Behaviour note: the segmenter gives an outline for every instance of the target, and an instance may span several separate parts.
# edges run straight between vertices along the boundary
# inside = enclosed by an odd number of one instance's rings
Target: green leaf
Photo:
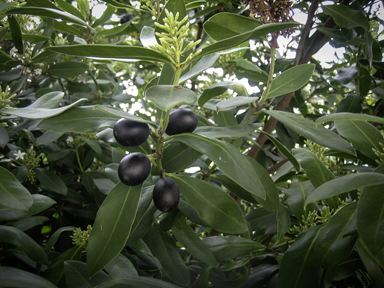
[[[380,173],[370,172],[363,172],[365,173],[350,174],[343,176],[327,182],[315,189],[308,197],[306,201],[305,206],[312,202],[324,199],[350,191],[358,188],[363,187],[378,185],[384,184],[384,175]]]
[[[252,81],[267,83],[268,79],[268,74],[264,71],[262,70],[252,62],[249,61],[245,59],[235,59],[234,62],[236,62],[238,66],[246,71],[251,73]],[[239,75],[239,73],[240,72],[236,71],[236,74]]]
[[[82,102],[87,101],[87,99],[83,98],[67,106],[62,107],[53,109],[45,108],[37,108],[32,106],[33,104],[24,108],[10,109],[8,109],[0,110],[1,113],[15,116],[28,119],[35,119],[33,120],[50,118],[59,115],[77,105]],[[64,130],[66,131],[56,131],[59,132],[65,132],[69,130]]]
[[[138,277],[138,274],[134,266],[130,260],[122,254],[119,254],[116,258],[111,261],[103,270],[107,271],[108,275],[114,279],[129,277]]]
[[[330,15],[338,26],[345,28],[350,29],[354,27],[362,27],[367,30],[371,29],[369,23],[363,13],[358,10],[351,9],[350,7],[343,5],[338,5],[323,5],[322,7],[325,14]]]
[[[191,69],[181,76],[179,80],[179,84],[180,84],[195,76],[199,75],[202,72],[209,68],[215,64],[220,55],[215,53],[211,53],[213,54],[206,55],[201,58]]]
[[[155,29],[151,27],[145,26],[144,26],[141,31],[140,34],[140,40],[142,45],[147,48],[150,48],[150,46],[154,46],[158,43],[156,39],[155,33]]]
[[[51,47],[46,48],[46,51],[50,51],[72,55],[79,56],[90,57],[94,57],[104,59],[123,59],[155,61],[159,61],[168,63],[170,61],[168,58],[157,52],[148,48],[131,46],[113,45],[95,44],[91,45],[79,44],[77,45],[67,45]]]
[[[336,266],[350,255],[354,249],[357,238],[356,236],[344,236],[352,232],[356,229],[356,213],[357,203],[355,202],[342,208],[334,215],[332,217],[321,230],[318,235],[314,244],[313,256],[316,260],[316,264],[323,268],[330,268]]]
[[[366,156],[372,159],[376,159],[378,158],[372,149],[376,149],[378,151],[382,151],[381,147],[379,143],[384,143],[383,137],[380,131],[370,124],[363,121],[344,120],[342,121],[335,121],[335,126],[337,130],[341,135],[349,140],[357,150]]]
[[[0,281],[4,287],[9,287],[28,288],[32,287],[37,288],[58,288],[54,284],[43,278],[35,274],[19,269],[11,267],[1,266],[0,269]]]
[[[48,259],[47,255],[42,247],[35,242],[32,238],[25,233],[16,228],[7,226],[0,225],[0,242],[10,244],[16,246],[24,252],[27,257],[36,262],[40,264],[48,265]]]
[[[56,9],[41,7],[33,7],[29,6],[27,7],[15,8],[7,11],[6,14],[16,14],[31,15],[38,16],[47,17],[55,19],[61,19],[64,21],[74,23],[90,29],[94,32],[95,32],[93,28],[90,26],[83,20],[67,12],[66,12]]]
[[[32,195],[33,201],[33,203],[31,207],[26,211],[17,211],[12,209],[6,208],[0,208],[0,221],[9,221],[21,219],[34,215],[47,209],[57,203],[55,201],[48,197],[43,195],[38,194],[34,194]]]
[[[292,246],[288,249],[284,255],[281,263],[278,277],[277,288],[284,288],[288,287],[293,288],[304,288],[308,287],[315,288],[320,287],[322,272],[324,271],[317,265],[313,264],[310,260],[312,247],[320,230],[321,226],[315,226],[300,234],[296,239]]]
[[[102,111],[120,118],[122,118],[137,122],[150,124],[152,126],[156,128],[157,128],[157,125],[154,123],[148,120],[143,119],[132,114],[127,113],[122,110],[120,110],[106,106],[99,105],[95,105],[94,109]]]
[[[38,127],[42,129],[58,132],[68,132],[89,133],[93,133],[103,129],[107,127],[112,127],[115,125],[116,121],[120,119],[120,117],[110,115],[106,115],[106,113],[96,110],[91,106],[86,107],[79,107],[71,109],[57,116],[42,120],[38,126]]]
[[[13,210],[17,210],[26,211],[31,207],[33,203],[33,199],[31,194],[17,179],[13,174],[6,169],[0,166],[0,190],[1,206],[4,206]]]
[[[178,184],[180,192],[185,198],[187,203],[194,209],[195,209],[202,220],[215,229],[222,232],[237,234],[245,232],[247,229],[243,215],[236,201],[223,191],[220,189],[204,181],[195,178],[184,176],[180,176],[172,174],[170,177]]]
[[[384,124],[384,118],[379,117],[370,115],[368,114],[364,114],[350,113],[344,112],[342,113],[334,113],[330,114],[317,118],[315,122],[317,125],[321,123],[324,123],[332,121],[367,121]]]
[[[294,131],[302,135],[310,140],[319,144],[323,146],[328,147],[333,149],[351,154],[355,154],[354,150],[349,143],[338,135],[325,128],[321,126],[316,126],[314,122],[299,115],[292,113],[281,111],[276,111],[268,110],[263,112],[270,115]]]
[[[189,167],[197,160],[202,156],[202,154],[181,142],[175,142],[171,141],[164,150],[162,163],[163,167],[168,173],[172,173],[179,172]]]
[[[74,27],[60,21],[54,21],[54,29],[58,31],[75,35],[83,39],[84,39],[85,36],[83,32],[79,29],[74,28]],[[44,52],[55,53],[59,55],[60,55],[59,53],[50,51],[49,50],[45,50]]]
[[[253,209],[244,217],[251,226],[252,231],[258,231],[263,230],[269,227],[277,224],[276,218],[276,214],[277,213],[268,211],[263,207],[259,207],[261,208]]]
[[[255,97],[238,96],[236,97],[220,101],[216,104],[216,107],[217,111],[223,110],[229,108],[235,107],[237,106],[241,106],[253,103],[258,99]]]
[[[37,168],[35,169],[36,173],[36,176],[42,186],[49,191],[57,193],[62,195],[66,195],[68,191],[68,189],[66,185],[62,179],[56,174],[52,171],[42,168]]]
[[[165,281],[154,278],[146,277],[133,277],[129,278],[127,277],[123,277],[125,278],[120,278],[112,280],[106,283],[103,283],[97,286],[94,287],[97,288],[126,288],[130,287],[161,288],[178,288],[181,286],[177,286]]]
[[[362,240],[358,240],[356,244],[356,247],[360,257],[366,269],[373,281],[376,285],[376,287],[383,287],[384,285],[384,273],[380,266],[380,265],[375,257],[371,253],[367,247]]]
[[[115,11],[116,10],[114,6],[106,4],[107,8],[106,9],[100,17],[101,18],[96,19],[94,23],[93,22],[92,27],[97,27],[101,25],[107,21],[111,19],[112,16]]]
[[[190,275],[188,267],[185,264],[179,253],[174,240],[168,233],[161,230],[159,225],[153,224],[151,231],[151,250],[154,255],[160,262],[165,274],[174,282],[182,286],[188,286],[190,281]]]
[[[275,78],[272,82],[270,90],[267,98],[271,98],[279,96],[284,95],[290,92],[293,92],[303,87],[311,78],[315,68],[315,64],[304,64],[295,66],[285,71]]]
[[[337,75],[334,79],[335,82],[341,85],[343,85],[347,84],[353,80],[354,80],[358,72],[358,68],[355,66],[350,66],[343,68],[339,69]]]
[[[203,107],[205,103],[214,97],[221,95],[229,89],[230,89],[239,94],[248,96],[248,93],[245,87],[237,82],[231,81],[225,81],[217,83],[216,83],[205,89],[204,90],[198,101],[200,107]]]
[[[232,180],[248,191],[263,199],[266,199],[266,192],[259,177],[249,161],[245,157],[236,147],[228,143],[219,140],[206,138],[199,135],[188,133],[184,133],[172,136],[172,139],[179,141],[208,156],[218,167],[222,172]]]
[[[56,4],[63,10],[83,20],[84,20],[83,16],[79,10],[75,7],[69,3],[62,0],[55,0]]]
[[[253,194],[252,194],[243,188],[241,187],[226,176],[221,174],[214,174],[210,176],[210,177],[216,180],[223,186],[229,190],[231,192],[240,198],[249,202],[254,203],[258,203]]]
[[[260,127],[260,124],[256,123],[251,123],[253,124],[241,125],[237,125],[221,127],[217,126],[199,126],[192,132],[194,133],[205,137],[212,138],[229,138],[234,139],[250,135],[252,133],[259,127]]]
[[[36,139],[36,146],[39,146],[54,142],[55,141],[63,135],[63,133],[62,132],[58,133],[56,132],[46,131],[45,133]]]
[[[22,231],[26,231],[29,229],[34,228],[38,226],[41,226],[46,222],[50,220],[48,217],[42,216],[32,216],[27,218],[18,220],[9,224],[8,225],[16,228]]]
[[[12,15],[11,14],[8,18],[9,26],[11,30],[12,39],[15,46],[18,51],[19,54],[24,54],[24,47],[22,33],[18,22],[16,18]]]
[[[183,104],[187,104],[194,105],[197,100],[197,95],[192,90],[171,85],[156,85],[152,86],[145,91],[145,97],[152,101],[158,107],[163,110],[168,110],[172,108],[177,105]]]
[[[132,20],[130,20],[130,21],[123,24],[119,26],[113,27],[115,28],[107,29],[103,30],[97,33],[97,36],[104,36],[102,37],[108,36],[112,36],[118,34],[122,32],[131,24]]]
[[[6,146],[9,141],[9,137],[8,132],[6,128],[2,126],[0,126],[0,147],[3,148]]]
[[[45,252],[48,254],[54,246],[62,232],[71,232],[75,231],[75,227],[68,226],[70,227],[62,227],[58,229],[51,235],[44,248]]]
[[[289,209],[285,205],[281,204],[276,216],[277,224],[277,241],[280,242],[282,242],[281,241],[285,235],[285,234],[289,229],[291,225]]]
[[[119,182],[110,192],[98,211],[89,240],[87,251],[87,260],[88,272],[91,277],[106,266],[110,262],[119,255],[121,251],[124,247],[130,233],[137,211],[140,199],[142,185],[132,186],[127,186]]]
[[[88,276],[86,263],[78,261],[68,260],[64,262],[64,266],[66,283],[67,287],[93,287],[101,283],[106,282],[112,280],[104,271],[100,271],[95,275],[91,278]]]
[[[47,71],[47,73],[53,76],[64,78],[70,78],[75,77],[82,74],[89,69],[88,65],[86,63],[73,61],[67,61],[63,62],[60,62],[50,67]]]
[[[177,227],[172,227],[172,232],[180,243],[184,246],[187,251],[191,253],[194,257],[206,264],[213,267],[216,267],[220,264],[216,261],[215,257],[211,251],[204,243],[190,226],[189,224],[185,224],[181,229],[175,228]]]
[[[45,50],[35,56],[31,59],[31,63],[50,63],[55,61],[60,57],[60,53],[55,52],[47,50]]]
[[[228,260],[248,254],[257,250],[265,248],[265,246],[255,241],[241,237],[231,235],[226,236],[217,236],[207,237],[203,239],[203,242],[209,247],[216,257],[217,261],[223,261]]]

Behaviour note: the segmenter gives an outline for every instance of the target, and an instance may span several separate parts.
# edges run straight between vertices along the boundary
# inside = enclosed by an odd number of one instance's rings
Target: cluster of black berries
[[[147,156],[139,152],[135,152],[129,154],[122,159],[118,167],[118,174],[120,181],[127,185],[132,186],[138,185],[144,182],[149,175],[151,170],[151,163]],[[132,121],[125,119],[121,119],[114,125],[113,133],[115,138],[118,143],[126,147],[133,147],[138,146],[145,142],[149,136],[150,130],[148,124]],[[153,200],[156,207],[163,212],[169,212],[176,208],[179,202],[180,194],[178,186],[171,178],[166,177],[161,179],[156,182],[153,192]],[[165,132],[170,136],[182,133],[193,132],[197,126],[198,122],[198,118],[192,110],[184,108],[180,108],[170,112],[169,122]]]

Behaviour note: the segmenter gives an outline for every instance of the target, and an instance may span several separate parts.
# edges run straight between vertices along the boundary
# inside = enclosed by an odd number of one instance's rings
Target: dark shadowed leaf
[[[155,288],[176,288],[181,287],[172,284],[168,282],[154,278],[146,277],[133,277],[129,278],[127,277],[123,277],[125,278],[120,278],[109,281],[109,282],[97,285],[95,288],[132,288],[136,287]]]
[[[129,277],[135,277],[139,276],[134,266],[130,260],[122,254],[119,254],[116,258],[111,261],[104,269],[108,274],[111,278],[115,279]]]
[[[69,260],[64,262],[66,285],[69,287],[85,288],[89,287],[93,287],[101,283],[110,281],[112,279],[104,271],[100,271],[95,275],[91,278],[88,276],[87,267],[86,263],[78,261],[73,261]]]
[[[50,75],[63,78],[71,78],[79,75],[82,74],[89,69],[88,65],[86,63],[73,61],[66,61],[64,62],[60,62],[50,67],[47,71]]]
[[[39,288],[57,288],[57,286],[52,283],[44,278],[32,273],[22,270],[11,267],[1,266],[0,269],[0,281],[4,287],[9,287],[28,288],[32,287]]]
[[[369,30],[370,25],[367,19],[361,11],[353,9],[344,5],[323,5],[322,7],[325,14],[332,16],[332,17],[337,25],[344,28],[350,29],[354,27],[359,27],[357,26],[363,27],[368,30]]]
[[[68,190],[68,189],[63,180],[56,174],[52,171],[42,168],[36,168],[36,176],[42,186],[49,191],[64,195],[66,195]]]

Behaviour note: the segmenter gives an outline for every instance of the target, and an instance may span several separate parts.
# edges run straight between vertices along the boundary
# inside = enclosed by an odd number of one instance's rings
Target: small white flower
[[[74,142],[74,140],[72,136],[68,136],[67,140],[66,138],[66,143],[68,144]]]
[[[14,156],[16,156],[16,160],[20,159],[19,158],[23,160],[24,160],[24,156],[27,154],[25,152],[21,152],[21,150],[17,150],[19,151],[14,152]]]

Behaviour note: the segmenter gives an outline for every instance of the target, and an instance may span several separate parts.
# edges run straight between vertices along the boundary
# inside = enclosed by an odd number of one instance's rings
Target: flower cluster
[[[92,226],[91,225],[87,225],[87,230],[84,231],[80,229],[82,228],[76,228],[73,234],[73,235],[70,236],[72,239],[73,244],[79,246],[84,247],[86,250],[88,243],[89,238],[92,228]]]

